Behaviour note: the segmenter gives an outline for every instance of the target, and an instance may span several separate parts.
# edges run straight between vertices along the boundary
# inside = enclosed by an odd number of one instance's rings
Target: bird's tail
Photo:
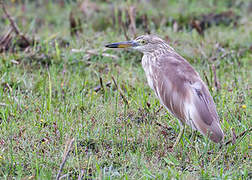
[[[219,120],[217,118],[215,119],[211,115],[208,111],[194,111],[193,115],[192,113],[192,118],[194,123],[195,129],[199,130],[201,133],[202,134],[208,136],[212,141],[216,143],[220,143],[223,139],[224,138],[224,134],[220,126]],[[210,122],[211,123],[207,123],[204,121],[209,120],[206,122]]]
[[[216,109],[215,105],[211,96],[204,84],[197,83],[196,85],[196,83],[192,85],[191,97],[187,112],[191,113],[190,114],[189,117],[191,117],[194,127],[198,130],[204,135],[208,136],[211,140],[217,143],[221,142],[223,140],[224,134],[220,126],[219,119]]]

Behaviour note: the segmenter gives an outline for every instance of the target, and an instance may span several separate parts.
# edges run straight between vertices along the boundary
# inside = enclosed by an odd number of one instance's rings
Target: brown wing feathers
[[[199,76],[194,70],[188,62],[183,59],[182,58],[180,63],[177,58],[166,56],[162,58],[159,66],[152,67],[153,69],[154,77],[159,78],[159,81],[153,81],[157,82],[155,91],[157,95],[161,99],[163,104],[168,108],[170,112],[178,118],[182,123],[186,123],[192,126],[200,131],[203,135],[209,135],[210,139],[216,142],[220,142],[223,138],[224,135],[219,125],[219,121],[214,102],[206,86]]]
[[[200,132],[205,135],[209,135],[210,139],[214,141],[215,142],[220,142],[223,138],[224,135],[221,129],[219,124],[219,120],[214,103],[210,94],[203,83],[204,82],[198,81],[202,84],[200,89],[197,89],[192,87],[192,91],[195,91],[192,96],[193,101],[191,102],[191,106],[194,106],[195,110],[193,116],[192,114],[193,119],[192,120],[197,123],[195,123],[197,127]]]

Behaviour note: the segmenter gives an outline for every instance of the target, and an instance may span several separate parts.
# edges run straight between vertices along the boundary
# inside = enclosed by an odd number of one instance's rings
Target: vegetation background
[[[109,0],[85,0],[81,1],[61,0],[13,0],[9,1],[1,1],[0,18],[0,173],[0,179],[172,179],[252,179],[251,162],[251,123],[252,25],[252,3],[248,0],[171,0],[167,1],[141,0],[115,1]],[[180,128],[177,120],[162,107],[147,84],[144,72],[141,66],[141,54],[136,52],[105,49],[104,44],[130,39],[146,33],[156,34],[163,38],[194,66],[208,86],[215,101],[225,135],[224,145],[215,144],[187,127],[186,131],[178,147],[172,151],[171,149]]]

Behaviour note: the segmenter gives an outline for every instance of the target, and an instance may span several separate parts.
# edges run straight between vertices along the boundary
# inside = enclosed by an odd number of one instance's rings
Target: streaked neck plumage
[[[155,46],[157,47],[151,51],[145,51],[143,52],[145,57],[147,57],[147,59],[151,61],[155,61],[157,58],[158,57],[164,54],[168,54],[167,55],[176,53],[174,49],[166,43],[164,42],[165,43],[161,43]]]

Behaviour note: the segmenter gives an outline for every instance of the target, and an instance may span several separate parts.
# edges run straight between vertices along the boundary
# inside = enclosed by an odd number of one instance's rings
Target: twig
[[[205,71],[203,71],[203,74],[207,83],[208,87],[210,87],[210,85],[207,75]]]
[[[248,133],[252,131],[252,127],[244,131],[237,136],[236,135],[236,139],[240,138],[244,136]],[[229,144],[233,141],[233,137],[232,139],[226,142],[225,145],[227,145]]]
[[[127,30],[126,26],[124,22],[122,22],[122,26],[124,35],[126,39],[126,40],[130,40],[130,39],[127,34]]]
[[[71,49],[71,52],[76,53],[85,52],[85,50],[83,49]]]
[[[106,53],[100,53],[94,50],[86,50],[86,51],[83,49],[71,49],[72,52],[77,53],[83,52],[87,54],[88,54],[88,58],[90,58],[90,55],[93,55],[100,56],[100,55],[104,57],[108,57],[114,59],[114,60],[118,60],[119,58],[118,56]],[[104,50],[106,50],[105,48]]]
[[[62,171],[66,161],[69,154],[74,141],[74,139],[73,137],[70,141],[70,143],[68,140],[65,146],[64,154],[63,155],[62,162],[60,166],[60,168],[56,177],[56,180],[59,180],[60,179],[60,175]]]
[[[101,85],[99,85],[95,87],[94,90],[96,92],[100,91],[101,89]],[[111,81],[110,81],[106,83],[106,87],[110,87],[111,83]]]
[[[122,16],[123,12],[121,11],[124,11],[120,8],[118,8],[118,18],[117,16],[119,28],[121,28],[123,32],[126,39],[127,40],[129,40],[130,39],[127,34],[127,32],[126,23],[123,21]]]
[[[116,89],[118,89],[117,83],[116,82],[113,76],[112,75],[112,79],[115,85]]]
[[[108,57],[114,59],[114,60],[118,60],[120,58],[118,56],[106,53],[105,53],[100,54],[104,57]]]
[[[1,36],[0,42],[0,46],[1,44],[5,44],[3,43],[7,41],[6,40],[10,38],[10,36],[13,31],[13,30],[14,29],[10,28],[7,33],[3,36]]]
[[[17,25],[14,21],[13,19],[8,12],[6,8],[4,3],[1,1],[0,3],[2,6],[2,10],[3,8],[4,13],[10,22],[13,29],[16,34],[17,35],[21,37],[27,44],[28,45],[30,45],[30,41],[22,34],[24,33],[21,33]]]
[[[136,10],[137,9],[133,6],[131,6],[128,8],[128,12],[130,20],[130,28],[132,32],[134,37],[136,37],[136,27],[135,20],[136,14],[135,16]]]
[[[123,100],[128,106],[129,104],[126,98],[123,94],[121,90],[120,88],[119,90],[119,88],[113,76],[112,75],[112,79],[114,83],[116,88],[119,92],[119,93]]]
[[[14,21],[14,20],[10,15],[7,10],[4,3],[2,1],[1,3],[3,11],[10,22],[13,29],[17,35],[20,35],[21,34],[19,29],[15,22]]]
[[[143,23],[143,27],[145,31],[145,33],[150,34],[151,32],[148,25],[149,20],[148,22],[148,18],[147,14],[144,14],[142,17]]]
[[[103,85],[103,81],[101,76],[99,79],[100,81],[100,85],[103,91],[105,90]]]
[[[5,51],[9,49],[11,40],[12,40],[12,36],[13,28],[10,28],[6,34],[4,36],[0,37],[0,52],[1,52]]]
[[[212,70],[214,74],[214,80],[215,86],[218,92],[221,88],[221,87],[216,74],[216,69],[214,64],[212,64]]]

